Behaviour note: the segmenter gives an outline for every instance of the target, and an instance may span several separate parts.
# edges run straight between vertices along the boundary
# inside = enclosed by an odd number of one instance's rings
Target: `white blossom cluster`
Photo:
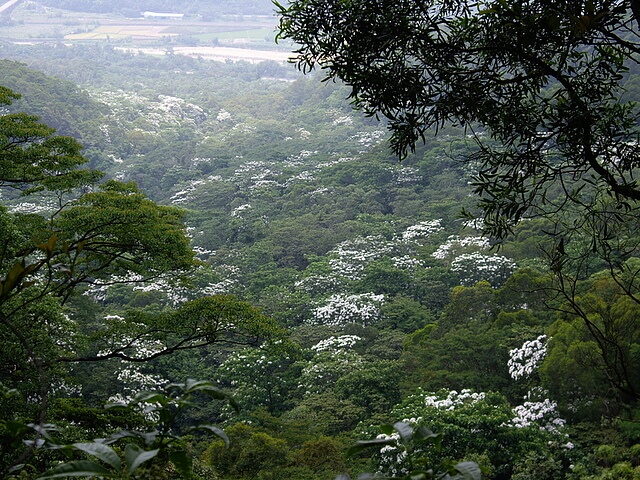
[[[112,140],[111,141],[110,129],[108,124],[103,124],[99,126],[99,128],[103,135],[106,142],[110,144]]]
[[[268,346],[264,344],[259,349],[251,348],[244,349],[231,355],[220,367],[218,371],[220,375],[219,380],[230,383],[234,389],[237,398],[242,398],[243,403],[258,406],[274,401],[279,402],[283,401],[283,395],[290,389],[286,387],[287,379],[280,374],[291,360],[289,356],[275,355],[267,350]],[[232,410],[223,409],[224,416],[233,415]]]
[[[424,221],[414,225],[408,227],[402,235],[402,239],[405,240],[424,239],[430,236],[443,230],[444,228],[442,225],[442,219],[437,219],[435,220]]]
[[[317,163],[316,168],[320,170],[325,168],[334,166],[342,163],[346,163],[351,162],[358,159],[360,157],[340,157],[336,159],[327,162]]]
[[[82,394],[82,386],[79,384],[72,384],[67,382],[69,381],[62,379],[52,382],[52,383],[49,387],[49,393],[58,397],[66,396],[69,397],[74,396],[78,396]]]
[[[557,403],[547,398],[541,401],[527,401],[522,405],[515,407],[513,411],[515,416],[512,420],[513,425],[517,428],[522,428],[534,425],[539,425],[540,429],[556,434],[560,434],[560,430],[565,424],[565,420],[559,418],[557,410]]]
[[[191,200],[191,194],[196,191],[198,187],[207,183],[203,180],[195,180],[189,182],[179,191],[173,194],[170,198],[170,202],[173,204],[181,204]]]
[[[349,138],[355,140],[362,147],[369,148],[383,141],[387,133],[386,130],[375,130],[370,132],[359,132]],[[360,153],[364,153],[364,151],[360,151]]]
[[[146,390],[152,391],[167,385],[169,381],[156,374],[144,373],[140,371],[140,365],[130,365],[121,369],[117,375],[117,379],[123,384],[121,391],[109,397],[108,403],[127,405],[132,401],[137,393]],[[144,415],[147,420],[157,422],[159,419],[159,415],[151,405],[138,405],[138,408]],[[155,403],[154,406],[159,406]]]
[[[394,445],[386,445],[380,449],[379,472],[392,478],[395,478],[399,476],[405,476],[409,474],[409,469],[405,466],[408,456],[408,452],[399,445],[400,435],[396,432],[390,435],[380,434],[376,438],[380,440],[392,440],[397,443]]]
[[[94,281],[83,293],[83,295],[89,296],[98,302],[102,302],[106,300],[111,285],[116,284],[134,284],[143,280],[142,276],[130,273],[129,275],[125,276],[113,275],[108,280],[103,283],[100,281]]]
[[[78,326],[77,322],[64,313],[58,313],[54,322],[45,320],[48,335],[58,347],[68,352],[74,352],[76,347],[77,331]]]
[[[128,366],[120,370],[117,375],[117,379],[124,383],[127,389],[137,390],[154,389],[162,385],[169,383],[168,380],[162,378],[160,375],[141,372],[137,365],[128,365]]]
[[[233,181],[250,191],[273,187],[280,187],[284,186],[274,179],[282,176],[282,172],[277,168],[275,162],[253,161],[249,161],[238,167],[234,172]]]
[[[400,475],[404,476],[408,474],[409,470],[405,464],[408,458],[408,452],[400,442],[400,437],[399,433],[395,432],[390,435],[384,434],[377,435],[376,439],[383,440],[393,440],[396,445],[386,445],[380,449],[379,472],[383,474],[394,478]],[[403,419],[402,422],[407,423],[415,427],[422,421],[422,417]]]
[[[195,255],[201,259],[205,259],[215,254],[215,251],[204,248],[197,245],[193,245],[192,250],[194,251]]]
[[[288,188],[298,182],[307,182],[315,180],[314,174],[306,170],[301,172],[288,178],[284,183],[284,188]]]
[[[342,349],[334,351],[325,351],[317,352],[316,356],[309,363],[301,372],[299,388],[303,389],[305,395],[320,393],[335,386],[335,382],[341,377],[359,368],[363,363],[362,356],[351,350]]]
[[[490,242],[487,237],[479,236],[469,236],[465,237],[455,236],[450,236],[444,244],[440,245],[436,251],[432,255],[435,259],[445,260],[455,255],[461,251],[471,248],[475,248],[483,250],[490,248]]]
[[[331,292],[335,292],[343,287],[343,283],[340,278],[333,275],[311,275],[300,280],[295,283],[295,287],[308,293],[318,295],[326,294]]]
[[[243,204],[233,209],[232,213],[231,211],[231,216],[237,218],[242,216],[242,212],[243,212],[252,208],[251,204]]]
[[[429,395],[424,397],[424,402],[425,406],[440,409],[452,411],[458,407],[467,404],[473,404],[485,399],[485,392],[474,392],[469,389],[464,389],[459,392],[455,390],[450,391],[444,399],[438,395]]]
[[[291,167],[301,166],[305,164],[305,160],[313,155],[317,155],[319,152],[318,150],[312,151],[306,150],[302,150],[296,155],[288,156],[284,164]]]
[[[359,336],[353,335],[342,335],[340,336],[333,336],[319,342],[315,345],[311,347],[311,350],[318,352],[323,351],[334,351],[342,349],[350,349],[359,341],[363,339]]]
[[[374,260],[378,259],[393,252],[395,247],[394,243],[386,240],[380,236],[370,236],[366,237],[357,237],[353,239],[345,241],[337,245],[329,254],[330,259],[329,262],[332,269],[339,275],[354,280],[360,279],[367,264]]]
[[[220,123],[231,119],[232,117],[230,113],[224,109],[222,109],[217,113],[216,117],[216,121]]]
[[[238,281],[235,279],[227,278],[216,283],[212,283],[199,290],[200,293],[205,296],[209,296],[221,294],[227,294],[233,290],[238,284]]]
[[[119,350],[126,350],[129,357],[139,359],[144,359],[148,358],[164,348],[164,346],[161,342],[154,340],[142,338],[138,338],[134,339],[130,337],[124,336],[118,334],[117,338],[113,337],[112,336],[110,348],[106,348],[98,351],[97,356],[102,357],[110,355],[113,352]]]
[[[309,323],[323,325],[333,327],[342,327],[349,323],[358,323],[364,325],[369,325],[375,322],[380,317],[380,308],[384,302],[384,295],[377,295],[373,293],[363,293],[365,294],[345,295],[334,295],[328,298],[325,305],[315,308],[313,317]]]
[[[305,139],[307,139],[311,137],[311,132],[301,127],[297,131],[300,136],[300,138]]]
[[[233,355],[221,365],[220,369],[225,372],[232,373],[240,367],[244,367],[254,369],[260,369],[263,367],[269,366],[274,364],[274,360],[263,353],[257,352],[246,349]],[[232,385],[235,383],[232,380]]]
[[[244,122],[242,122],[235,124],[232,128],[232,130],[242,133],[246,134],[251,133],[257,130],[258,129],[254,126]]]
[[[404,255],[392,258],[393,264],[396,268],[406,269],[410,269],[418,267],[424,267],[424,262],[417,258],[413,257],[409,255]]]
[[[516,266],[514,261],[506,257],[498,255],[486,255],[476,251],[475,253],[463,254],[455,258],[451,264],[451,270],[460,275],[460,284],[470,286],[475,285],[477,282],[485,280],[490,282],[494,286],[498,286],[502,284],[514,270]]]
[[[484,227],[484,219],[482,218],[475,218],[464,222],[463,225],[466,228],[471,228],[480,231],[482,231]]]
[[[59,205],[52,199],[41,198],[38,202],[21,202],[11,205],[7,205],[9,212],[21,214],[49,214],[55,212],[59,209]]]
[[[332,121],[332,125],[352,125],[353,123],[353,117],[349,115],[343,115],[336,118]]]
[[[332,191],[328,188],[324,187],[320,188],[319,188],[309,193],[308,195],[312,197],[320,195],[324,195],[329,193]]]
[[[507,363],[510,376],[515,380],[528,377],[537,369],[547,353],[547,335],[541,335],[534,340],[524,342],[520,348],[514,348],[509,351],[510,358]]]
[[[232,265],[220,265],[217,270],[222,279],[215,283],[209,283],[198,287],[179,285],[171,278],[157,278],[152,281],[148,280],[137,274],[130,274],[126,276],[112,276],[104,283],[96,282],[83,292],[83,295],[91,296],[96,302],[103,302],[107,300],[111,286],[115,284],[129,285],[134,291],[151,292],[157,292],[163,295],[157,300],[166,305],[177,307],[188,301],[198,297],[229,293],[238,283],[237,277],[240,269]],[[205,254],[214,253],[208,250],[196,248],[196,251]]]
[[[404,184],[415,183],[420,181],[422,177],[419,173],[419,170],[413,167],[409,166],[405,166],[398,169],[396,173],[396,183],[401,185]]]
[[[188,289],[179,287],[167,279],[159,278],[152,281],[145,282],[144,284],[138,284],[133,287],[133,291],[150,292],[159,292],[165,295],[169,304],[176,307],[184,303],[190,299],[190,294]]]
[[[102,102],[108,105],[112,111],[112,115],[115,119],[133,116],[147,128],[156,130],[163,126],[197,125],[206,120],[207,116],[202,108],[177,97],[162,95],[155,101],[132,92],[119,91],[103,92],[94,95]],[[139,129],[148,134],[155,134],[155,131]]]

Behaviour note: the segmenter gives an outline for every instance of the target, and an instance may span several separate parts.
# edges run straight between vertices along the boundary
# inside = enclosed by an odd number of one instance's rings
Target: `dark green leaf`
[[[457,464],[454,468],[460,473],[462,479],[467,480],[481,480],[481,471],[478,465],[474,462],[462,462]]]
[[[393,426],[400,436],[404,443],[410,442],[413,437],[414,433],[413,427],[409,424],[405,422],[396,422]]]
[[[225,432],[221,429],[212,425],[204,424],[191,428],[190,430],[205,430],[209,431],[213,433],[222,439],[228,448],[229,445],[229,439]]]
[[[133,399],[133,403],[158,403],[163,404],[167,402],[167,398],[164,394],[156,392],[146,391],[137,393]]]
[[[347,456],[352,456],[357,453],[363,450],[370,448],[375,447],[379,448],[388,445],[397,445],[397,441],[391,437],[386,439],[382,439],[366,440],[359,441],[354,445],[347,450]]]
[[[116,452],[105,444],[93,442],[95,443],[77,443],[73,444],[73,447],[90,455],[94,456],[108,464],[117,470],[121,470],[121,462]]]
[[[183,450],[178,450],[170,453],[169,457],[177,472],[183,477],[189,479],[193,477],[192,470],[192,460],[190,456]]]
[[[125,460],[127,467],[129,473],[133,473],[141,464],[155,457],[159,453],[159,449],[148,451],[142,449],[136,445],[131,444],[127,444],[125,448]]]
[[[37,478],[40,480],[52,478],[75,477],[100,477],[113,478],[119,476],[100,465],[91,461],[83,460],[65,463],[49,470]]]

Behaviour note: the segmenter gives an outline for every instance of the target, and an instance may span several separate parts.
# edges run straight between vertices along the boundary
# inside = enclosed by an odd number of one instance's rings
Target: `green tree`
[[[550,333],[553,337],[550,346],[549,356],[542,365],[541,373],[549,389],[571,410],[577,415],[597,414],[613,408],[619,400],[629,404],[629,399],[638,398],[640,387],[639,365],[640,359],[640,307],[611,276],[609,272],[600,272],[576,286],[580,290],[569,304],[559,307],[559,320],[552,325]]]
[[[216,471],[228,478],[256,478],[257,474],[263,470],[287,464],[289,460],[289,450],[285,441],[274,437],[255,427],[242,423],[238,423],[226,429],[229,440],[229,449],[222,440],[213,442],[203,454],[205,462],[213,466]]]
[[[558,431],[550,430],[546,424],[547,420],[544,415],[531,416],[536,419],[525,425],[515,426],[514,411],[503,395],[496,393],[479,393],[468,390],[454,391],[442,390],[435,393],[422,392],[408,397],[391,411],[394,418],[402,418],[411,425],[430,425],[441,434],[444,440],[441,450],[427,449],[422,452],[430,465],[436,465],[445,458],[453,460],[478,459],[479,464],[487,470],[486,478],[501,479],[511,478],[514,468],[524,462],[526,453],[536,453],[547,459],[561,459],[566,470],[568,464],[565,460],[567,449],[562,447],[566,437]],[[406,468],[406,457],[400,444],[393,448],[380,451],[379,464],[385,472]]]
[[[391,146],[402,157],[431,132],[451,123],[464,126],[476,149],[465,157],[487,233],[501,240],[521,221],[539,217],[550,220],[545,251],[556,280],[555,289],[573,313],[585,321],[596,341],[608,342],[607,332],[593,330],[576,297],[576,282],[605,267],[633,303],[639,303],[640,264],[624,262],[636,254],[640,245],[640,186],[635,178],[640,150],[637,125],[640,108],[625,95],[625,85],[638,74],[636,57],[640,49],[640,6],[637,1],[513,1],[491,0],[476,5],[461,0],[416,2],[384,0],[374,3],[363,0],[295,0],[285,6],[276,3],[280,13],[279,37],[296,41],[297,67],[305,72],[320,67],[328,79],[340,79],[350,86],[352,105],[369,115],[386,117],[392,134]],[[628,394],[628,389],[614,378],[611,385]]]
[[[56,390],[69,388],[69,365],[114,359],[137,364],[177,351],[204,347],[217,342],[258,344],[275,333],[278,338],[283,331],[257,309],[231,296],[202,297],[162,314],[135,312],[101,321],[74,314],[69,302],[76,293],[95,293],[112,284],[147,282],[161,277],[178,280],[196,266],[179,208],[156,205],[130,183],[111,181],[99,183],[102,173],[83,168],[88,161],[80,154],[81,144],[68,137],[56,136],[53,130],[31,115],[3,111],[0,115],[0,187],[7,195],[10,208],[0,205],[0,363],[0,386],[7,395],[0,399],[0,477],[25,466],[47,434],[48,405]],[[41,208],[39,213],[22,213],[15,207],[25,196]],[[0,104],[8,105],[19,96],[10,90],[0,87]],[[10,192],[14,189],[22,193],[20,198]]]
[[[502,234],[512,220],[559,208],[557,203],[543,204],[557,187],[565,193],[560,201],[577,204],[585,213],[597,210],[601,195],[608,191],[621,206],[640,199],[640,191],[633,177],[639,146],[635,144],[637,107],[616,100],[623,89],[624,76],[639,47],[637,25],[640,15],[635,2],[610,1],[581,3],[566,1],[552,3],[488,1],[476,7],[463,1],[385,2],[298,0],[280,8],[279,38],[290,38],[298,44],[296,65],[305,72],[319,66],[329,78],[341,78],[350,88],[353,105],[370,115],[382,115],[389,119],[394,151],[403,155],[433,128],[453,122],[466,126],[477,138],[478,148],[472,159],[480,169],[475,181],[477,193],[484,194],[481,205],[492,230]]]

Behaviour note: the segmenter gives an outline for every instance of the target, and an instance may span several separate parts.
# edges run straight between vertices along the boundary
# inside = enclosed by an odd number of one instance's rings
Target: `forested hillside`
[[[485,236],[472,191],[473,167],[465,159],[476,146],[467,129],[446,126],[427,132],[423,143],[402,162],[390,151],[386,123],[352,110],[345,85],[302,75],[279,63],[214,62],[177,55],[152,56],[122,52],[110,45],[16,45],[0,43],[1,116],[0,121],[0,235],[4,246],[0,254],[0,470],[6,478],[54,478],[83,473],[106,478],[274,479],[317,480],[376,471],[395,479],[421,461],[442,470],[464,460],[477,463],[488,479],[639,478],[640,452],[637,399],[640,306],[627,297],[604,263],[587,265],[573,285],[574,298],[592,324],[572,312],[554,280],[554,226],[548,218],[522,218],[504,240]],[[382,434],[379,426],[400,421],[397,432],[385,427],[377,449],[346,456],[350,444]],[[181,11],[181,3],[149,2],[143,8]],[[606,333],[609,351],[595,340],[590,325]],[[124,4],[91,2],[92,7],[115,11]],[[621,256],[621,263],[637,266],[636,250]],[[624,388],[615,388],[611,374],[624,375]],[[53,7],[81,8],[72,2],[49,2]],[[443,446],[410,449],[421,440]],[[425,426],[443,437],[428,436],[418,426]],[[619,352],[613,366],[607,359],[612,350]],[[550,192],[550,202],[563,192]]]

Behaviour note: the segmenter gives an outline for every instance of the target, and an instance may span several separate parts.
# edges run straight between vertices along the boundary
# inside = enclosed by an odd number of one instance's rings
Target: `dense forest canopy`
[[[637,72],[639,12],[634,3],[612,1],[592,2],[486,2],[478,6],[463,2],[330,2],[294,1],[280,8],[280,36],[299,42],[296,60],[299,70],[323,69],[327,79],[340,78],[349,86],[353,104],[369,115],[382,115],[389,120],[393,150],[403,156],[430,130],[452,122],[464,126],[477,145],[465,160],[474,170],[472,182],[486,233],[499,239],[508,236],[521,219],[547,218],[553,223],[550,232],[556,243],[546,251],[557,280],[558,293],[567,301],[566,309],[581,317],[599,346],[613,385],[631,398],[639,395],[627,370],[635,360],[609,348],[617,343],[610,331],[597,325],[577,299],[576,280],[585,276],[596,265],[608,265],[613,280],[632,303],[639,303],[636,265],[627,261],[637,256],[639,187],[636,178],[638,166],[638,104],[625,96],[629,75]]]
[[[317,480],[372,471],[385,478],[428,477],[428,470],[479,479],[505,479],[565,479],[636,478],[640,463],[637,397],[640,385],[637,225],[634,198],[604,194],[608,186],[579,168],[569,177],[560,147],[571,131],[608,132],[600,144],[605,152],[619,133],[632,154],[635,124],[610,115],[563,129],[561,120],[535,159],[555,168],[543,201],[518,215],[501,237],[491,236],[473,193],[483,161],[473,152],[510,155],[523,126],[541,105],[549,115],[578,115],[562,89],[600,78],[621,101],[612,104],[598,87],[584,114],[621,106],[631,116],[637,81],[634,68],[624,66],[590,72],[588,53],[548,58],[575,68],[568,84],[542,81],[530,71],[537,94],[513,96],[533,109],[514,124],[512,144],[469,117],[468,129],[442,124],[427,130],[401,163],[388,144],[393,117],[382,121],[352,109],[353,82],[321,82],[322,75],[303,76],[290,66],[276,62],[219,62],[179,55],[167,48],[158,55],[122,51],[120,42],[105,41],[0,43],[3,106],[0,115],[0,282],[0,472],[7,478],[58,478],[71,475],[117,478],[274,479]],[[298,13],[314,25],[340,19],[358,5],[372,35],[385,25],[403,25],[401,12],[419,14],[416,2],[397,2],[366,16],[370,2],[298,2],[281,14],[290,35]],[[344,63],[371,81],[389,77],[366,77],[372,67],[402,74],[419,69],[420,57],[374,52],[376,45],[412,46],[411,24],[369,43],[364,28],[332,29],[335,39],[361,40],[374,61]],[[544,23],[549,16],[529,4],[497,5],[482,17],[445,15],[448,33],[468,42],[489,40],[491,22],[509,13],[525,27],[533,17]],[[554,43],[567,31],[573,42],[622,41],[607,27],[619,13],[614,3],[593,6],[595,13],[610,6],[612,15],[579,33],[562,16]],[[615,172],[634,189],[632,157]],[[502,126],[518,112],[484,106]],[[461,100],[482,99],[482,82],[472,92],[460,89]],[[200,2],[173,3],[172,11],[200,10]],[[569,200],[561,182],[585,182]],[[71,1],[23,4],[70,9]],[[126,6],[110,1],[109,10],[117,18]],[[564,206],[552,215],[533,214],[553,205]],[[99,2],[82,2],[84,10],[107,8]],[[417,96],[422,90],[399,89],[396,93]],[[68,10],[47,10],[46,15],[67,15]],[[160,1],[143,7],[167,10]],[[470,24],[466,34],[454,18]],[[505,81],[495,73],[487,82]]]

